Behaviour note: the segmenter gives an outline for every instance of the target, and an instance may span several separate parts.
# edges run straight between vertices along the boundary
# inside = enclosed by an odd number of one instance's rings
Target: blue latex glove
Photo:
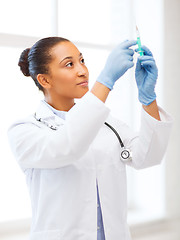
[[[133,60],[134,50],[128,48],[130,47],[137,44],[137,41],[135,40],[126,40],[120,44],[115,48],[112,51],[108,57],[104,68],[98,77],[96,81],[97,81],[108,87],[111,91],[112,90],[115,83],[128,69],[134,66]]]
[[[158,70],[155,61],[151,52],[147,47],[143,46],[142,45],[142,49],[144,52],[144,56],[140,56],[138,57],[135,71],[135,76],[138,89],[139,101],[144,105],[148,105],[153,102],[156,98],[155,87],[158,75]],[[138,52],[138,48],[134,51]]]

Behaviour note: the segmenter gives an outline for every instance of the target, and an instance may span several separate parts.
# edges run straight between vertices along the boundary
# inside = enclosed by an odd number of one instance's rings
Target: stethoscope
[[[114,132],[118,139],[121,147],[121,152],[120,157],[121,155],[121,160],[124,162],[128,162],[132,160],[132,153],[129,149],[125,148],[125,147],[122,140],[121,139],[118,133],[109,123],[105,122],[104,124],[107,126]],[[34,117],[35,119],[45,125],[49,128],[53,130],[58,130],[58,127],[55,126],[49,123],[41,118],[37,118],[35,112]]]
[[[121,155],[121,160],[125,162],[128,162],[132,160],[132,153],[129,149],[125,148],[125,147],[122,140],[121,139],[118,133],[117,132],[109,123],[105,122],[104,124],[105,124],[114,132],[118,139],[121,147],[121,152],[120,157]]]

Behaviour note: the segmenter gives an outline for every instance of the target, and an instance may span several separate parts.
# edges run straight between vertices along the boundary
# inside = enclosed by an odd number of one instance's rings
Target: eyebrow
[[[74,57],[70,56],[68,56],[64,58],[60,63],[67,59],[72,59]],[[80,58],[82,55],[82,53],[80,53],[79,56]]]

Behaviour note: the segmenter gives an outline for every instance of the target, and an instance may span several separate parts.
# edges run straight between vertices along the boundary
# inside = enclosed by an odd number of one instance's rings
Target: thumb
[[[134,71],[138,71],[141,70],[142,66],[141,67],[141,63],[138,57],[136,65],[136,70]]]

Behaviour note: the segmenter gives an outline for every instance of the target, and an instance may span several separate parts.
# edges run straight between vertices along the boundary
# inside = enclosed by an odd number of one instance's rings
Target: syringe
[[[141,47],[141,43],[139,31],[137,25],[136,27],[137,41],[139,51],[137,52],[141,55],[139,56],[143,56],[144,55],[143,51]]]

